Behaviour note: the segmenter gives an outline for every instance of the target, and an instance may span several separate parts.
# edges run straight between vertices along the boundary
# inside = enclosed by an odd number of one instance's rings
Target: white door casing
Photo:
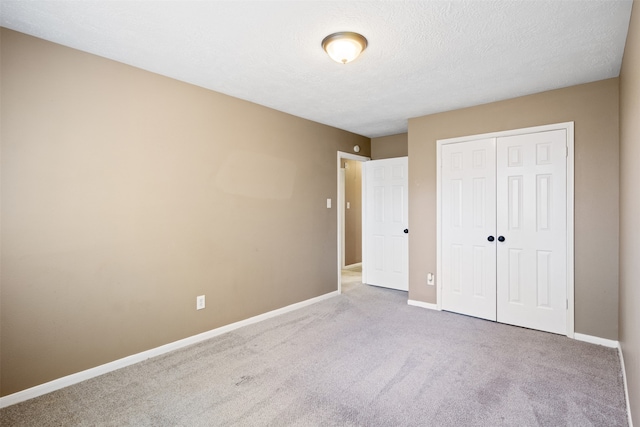
[[[405,232],[408,226],[408,157],[369,161],[363,164],[363,177],[365,200],[363,218],[364,222],[363,237],[363,279],[367,284],[408,291],[408,238]]]
[[[340,167],[339,170],[339,187],[338,198],[339,220],[338,224],[339,230],[340,257],[340,261],[339,266],[341,270],[346,266],[345,261],[345,224],[346,220],[345,203],[345,168]]]
[[[445,145],[442,149],[441,177],[442,193],[442,273],[443,291],[442,309],[491,320],[496,320],[496,266],[495,235],[496,222],[495,175],[495,138],[479,140]],[[488,236],[495,236],[493,241],[488,240]]]
[[[475,172],[447,171],[452,153],[465,151],[470,155],[489,140],[495,141],[496,150],[495,195],[495,229],[486,236],[494,236],[495,260],[495,317],[497,321],[566,335],[574,337],[573,209],[573,122],[437,141],[438,165],[437,272],[438,308],[491,319],[491,315],[473,313],[482,309],[466,307],[473,298],[468,295],[478,277],[478,265],[473,259],[473,245],[477,254],[484,251],[473,235],[473,222],[480,224],[476,214],[479,201],[477,189],[483,186],[476,180],[475,188],[469,183],[480,178]],[[451,215],[460,209],[458,220],[472,221],[471,225],[463,222],[466,236],[457,242],[451,240],[459,230],[451,230]],[[451,281],[463,280],[471,276],[470,283],[457,285],[463,297],[461,302],[452,297]],[[461,199],[452,204],[452,195],[444,194],[451,186],[456,197],[456,186],[460,187]],[[466,266],[459,272],[451,268],[453,262]],[[458,254],[446,247],[452,244],[462,246],[457,248]],[[468,169],[468,160],[463,160],[462,169]],[[461,183],[449,182],[463,176]],[[454,260],[461,252],[462,260]],[[452,271],[460,276],[450,277]]]
[[[497,233],[502,241],[497,242],[497,317],[500,322],[566,335],[567,298],[566,183],[566,129],[497,138]]]

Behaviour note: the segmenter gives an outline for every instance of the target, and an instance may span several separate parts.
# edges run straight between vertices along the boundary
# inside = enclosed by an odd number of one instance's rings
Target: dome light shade
[[[345,64],[352,61],[357,58],[360,54],[368,45],[366,38],[359,34],[352,32],[338,32],[329,35],[322,40],[322,47],[333,60],[339,63]]]

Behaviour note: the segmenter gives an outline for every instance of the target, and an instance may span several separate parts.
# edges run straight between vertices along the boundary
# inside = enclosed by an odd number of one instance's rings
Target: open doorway
[[[342,292],[344,287],[354,286],[362,282],[362,237],[364,197],[362,175],[362,163],[371,159],[365,157],[342,152],[338,152],[338,274],[338,291]]]

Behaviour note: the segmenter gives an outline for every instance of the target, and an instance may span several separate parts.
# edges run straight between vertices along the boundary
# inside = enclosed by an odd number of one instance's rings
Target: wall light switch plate
[[[349,209],[350,209],[350,202],[347,202],[346,204],[346,208]]]
[[[197,300],[196,307],[197,310],[200,310],[205,308],[205,295],[200,295],[202,296],[197,296]]]
[[[331,200],[329,197],[327,200],[327,208],[331,208]]]

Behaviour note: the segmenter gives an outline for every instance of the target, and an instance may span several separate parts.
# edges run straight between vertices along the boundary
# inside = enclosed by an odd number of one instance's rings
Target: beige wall
[[[377,160],[390,158],[403,157],[408,156],[408,134],[406,133],[382,137],[374,138],[371,139],[371,156],[372,160]]]
[[[416,118],[409,120],[409,217],[411,233],[409,252],[410,275],[409,294],[410,299],[436,304],[436,288],[427,284],[427,273],[436,271],[436,140],[448,138],[571,121],[575,121],[575,332],[616,340],[618,336],[618,184],[619,149],[618,128],[618,78],[601,81],[474,107]]]
[[[620,331],[619,336],[624,358],[633,420],[637,426],[640,422],[640,307],[640,241],[640,67],[640,3],[636,0],[633,5],[630,26],[626,44],[620,79],[620,319]]]
[[[1,334],[1,393],[5,395],[208,330],[336,290],[337,270],[336,154],[359,144],[365,157],[371,154],[369,139],[4,29],[1,33],[2,123]],[[206,294],[206,310],[195,311],[196,295]],[[333,209],[326,209],[326,198],[334,199]]]
[[[362,162],[353,160],[345,160],[345,258],[345,266],[362,262]],[[349,209],[346,208],[348,202],[349,204]]]

